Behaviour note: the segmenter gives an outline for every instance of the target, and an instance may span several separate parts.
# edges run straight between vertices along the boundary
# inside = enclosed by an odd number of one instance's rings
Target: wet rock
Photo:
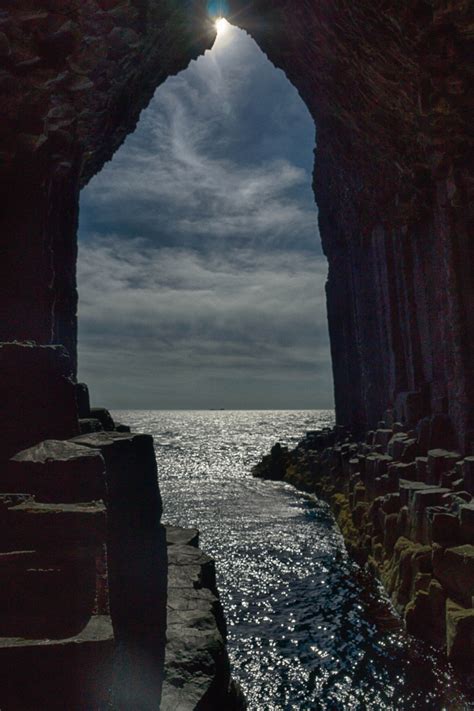
[[[116,423],[115,426],[115,431],[123,433],[129,433],[132,431],[131,430],[130,426],[122,424],[123,423]]]
[[[269,456],[264,457],[260,463],[253,468],[252,472],[254,477],[270,480],[280,481],[284,479],[289,462],[288,457],[288,448],[280,446],[280,443],[276,443],[272,448]]]
[[[197,708],[222,709],[237,711],[246,707],[244,699],[231,680],[229,662],[225,647],[226,630],[224,617],[215,585],[215,573],[213,561],[196,547],[178,542],[170,544],[168,550],[169,564],[167,616],[167,638],[162,708],[167,709],[177,708],[192,711]],[[189,530],[181,533],[175,528],[169,530],[174,540],[180,541],[189,538]]]
[[[199,530],[192,528],[183,528],[169,525],[165,525],[167,545],[186,545],[198,548],[199,544]]]

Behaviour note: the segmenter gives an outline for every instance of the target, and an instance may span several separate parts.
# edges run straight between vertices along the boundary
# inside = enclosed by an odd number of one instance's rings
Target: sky
[[[178,76],[170,78],[157,90],[135,131],[81,194],[78,275],[79,299],[79,378],[89,385],[93,403],[114,409],[295,409],[332,408],[333,394],[324,288],[328,271],[317,228],[317,211],[311,186],[316,127],[296,90],[244,31],[228,25],[213,47]]]

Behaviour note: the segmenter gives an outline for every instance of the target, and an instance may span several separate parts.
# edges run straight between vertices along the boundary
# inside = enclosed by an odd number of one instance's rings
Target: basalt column
[[[472,243],[473,201],[470,167],[473,161],[471,120],[472,110],[473,5],[463,0],[376,3],[324,0],[295,2],[258,0],[250,5],[232,0],[234,22],[246,28],[276,65],[282,68],[301,94],[313,116],[318,130],[314,180],[323,246],[329,260],[328,309],[338,422],[359,430],[375,426],[387,408],[411,427],[428,417],[421,426],[431,431],[433,442],[441,434],[464,452],[470,450],[473,425],[474,264]]]

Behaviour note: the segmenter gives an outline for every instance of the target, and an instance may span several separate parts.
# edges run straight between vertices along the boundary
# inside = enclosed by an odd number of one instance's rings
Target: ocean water
[[[332,411],[115,411],[116,419],[154,436],[164,511],[163,522],[199,528],[201,547],[216,559],[217,577],[229,631],[228,643],[234,677],[244,689],[251,711],[319,710],[323,711],[429,709],[469,709],[446,664],[432,651],[403,633],[381,591],[369,582],[347,555],[341,536],[327,505],[295,490],[290,485],[253,480],[250,469],[277,440],[292,446],[307,430],[333,424]]]

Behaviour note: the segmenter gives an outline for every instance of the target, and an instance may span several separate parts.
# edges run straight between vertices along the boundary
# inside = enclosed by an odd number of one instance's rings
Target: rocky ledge
[[[226,648],[226,625],[216,585],[214,561],[198,548],[198,530],[166,526],[168,550],[168,588],[165,669],[161,708],[165,711],[217,710],[240,711],[246,708],[245,700],[238,686],[231,678],[229,660]]]
[[[8,389],[8,379],[3,382],[2,436],[0,445],[0,708],[4,711],[48,709],[141,711],[230,710],[246,708],[230,674],[230,666],[225,644],[225,624],[216,586],[213,561],[197,549],[198,532],[167,528],[161,524],[162,505],[152,436],[130,432],[129,427],[115,423],[108,410],[90,407],[87,386],[73,382],[67,353],[61,348],[14,343],[0,345],[0,365],[8,375],[16,360],[26,366],[23,385]]]
[[[356,442],[344,427],[311,432],[291,451],[279,444],[253,469],[254,476],[266,479],[287,481],[302,490],[314,493],[331,504],[350,553],[380,579],[405,623],[408,632],[445,651],[449,660],[461,672],[471,672],[474,653],[474,457],[443,449],[430,449],[424,452],[420,433],[407,431],[403,424],[391,421],[389,415],[376,431],[369,432],[365,442]]]

